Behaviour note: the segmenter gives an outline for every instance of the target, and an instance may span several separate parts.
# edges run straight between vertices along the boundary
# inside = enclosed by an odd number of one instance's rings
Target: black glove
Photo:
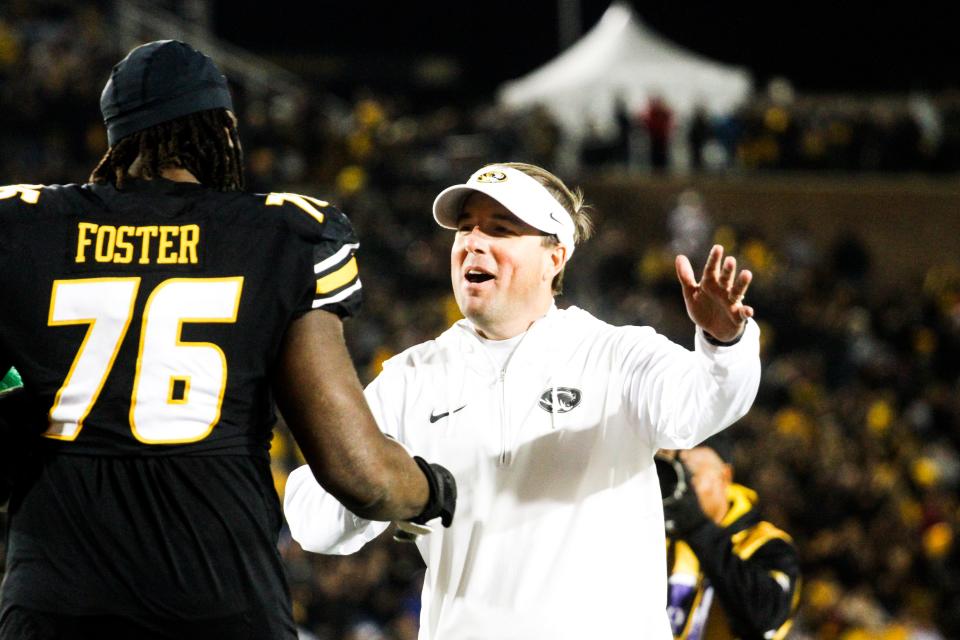
[[[664,506],[665,531],[669,536],[682,538],[709,521],[702,509],[693,486],[688,482],[686,489],[679,498]],[[692,477],[688,469],[681,463],[687,479]]]
[[[421,525],[439,516],[444,527],[450,527],[455,512],[457,495],[456,481],[450,471],[438,464],[430,463],[418,456],[414,456],[414,460],[427,478],[430,492],[427,504],[421,513],[415,517],[410,519],[411,522]]]

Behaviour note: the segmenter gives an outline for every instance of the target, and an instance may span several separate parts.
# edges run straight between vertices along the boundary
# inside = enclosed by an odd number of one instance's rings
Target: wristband
[[[414,456],[414,460],[426,477],[429,487],[429,497],[426,505],[421,513],[415,517],[410,519],[410,522],[421,525],[439,516],[444,527],[449,527],[452,522],[456,506],[457,492],[456,483],[452,474],[440,464],[430,463],[418,456]]]

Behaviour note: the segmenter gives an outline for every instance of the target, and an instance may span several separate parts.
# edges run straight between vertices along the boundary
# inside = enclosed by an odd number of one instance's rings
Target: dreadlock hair
[[[194,175],[201,184],[223,191],[238,191],[244,189],[244,177],[242,151],[235,121],[226,109],[218,108],[193,113],[149,127],[126,136],[109,148],[91,174],[89,182],[99,184],[113,184],[119,189],[123,189],[126,180],[130,178],[129,170],[135,159],[140,158],[139,176],[149,180],[159,177],[162,169],[173,167],[185,169]]]

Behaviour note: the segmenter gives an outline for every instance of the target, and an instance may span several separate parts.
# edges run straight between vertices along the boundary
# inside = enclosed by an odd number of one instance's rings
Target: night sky
[[[789,77],[800,90],[828,92],[839,91],[881,92],[960,88],[960,45],[955,21],[943,9],[931,10],[907,3],[876,3],[857,16],[843,12],[844,3],[774,3],[766,11],[733,9],[733,3],[646,2],[635,0],[631,3],[649,26],[675,42],[706,56],[747,67],[761,83],[775,74]],[[375,73],[415,56],[442,55],[459,62],[466,80],[457,90],[473,95],[489,92],[504,80],[519,77],[558,54],[557,0],[515,0],[511,2],[432,2],[386,3],[367,0],[315,3],[309,14],[299,2],[273,0],[267,13],[259,0],[218,0],[215,4],[214,28],[224,38],[266,55],[299,53],[334,56],[368,70],[364,78],[390,77],[390,72]],[[583,31],[595,24],[610,3],[606,0],[580,0]],[[318,8],[323,20],[312,19]]]

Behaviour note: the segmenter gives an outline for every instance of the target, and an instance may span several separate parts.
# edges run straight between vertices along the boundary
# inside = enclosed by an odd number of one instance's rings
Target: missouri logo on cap
[[[487,183],[497,183],[507,181],[507,175],[501,171],[489,171],[480,175],[476,178],[478,182]]]

